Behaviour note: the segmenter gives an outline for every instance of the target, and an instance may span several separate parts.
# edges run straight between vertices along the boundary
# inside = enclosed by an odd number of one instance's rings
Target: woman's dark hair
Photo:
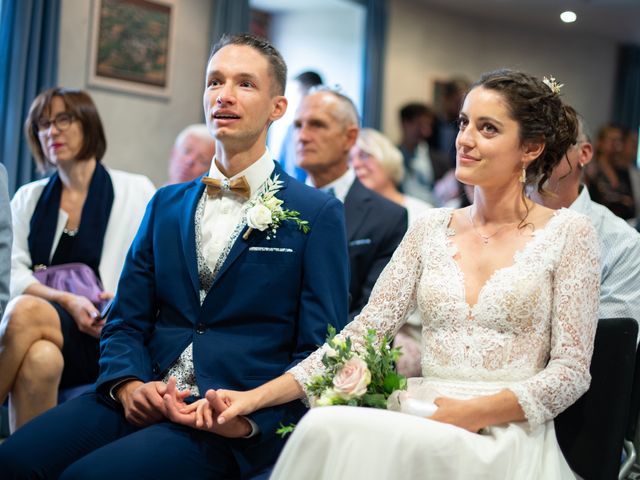
[[[93,157],[100,162],[106,150],[106,140],[102,123],[96,107],[88,93],[81,90],[58,87],[53,87],[39,94],[32,103],[24,127],[26,138],[39,170],[45,170],[49,162],[42,149],[38,135],[38,122],[41,117],[49,115],[53,98],[58,96],[64,102],[65,110],[82,124],[83,143],[76,160],[87,160]]]
[[[534,184],[540,193],[544,193],[543,186],[571,146],[576,143],[578,131],[578,121],[575,111],[563,103],[558,93],[538,78],[522,72],[504,69],[485,73],[471,88],[478,86],[501,93],[513,119],[519,124],[520,139],[522,144],[531,143],[544,143],[543,152],[526,168],[526,184]]]

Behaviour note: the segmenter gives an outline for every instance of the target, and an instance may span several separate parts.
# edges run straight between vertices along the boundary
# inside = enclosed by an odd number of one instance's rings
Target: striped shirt
[[[640,322],[640,235],[622,219],[618,217],[605,207],[592,201],[586,187],[582,186],[581,193],[569,208],[575,211],[587,215],[591,220],[599,236],[601,269],[601,284],[599,318],[619,318],[628,317]]]

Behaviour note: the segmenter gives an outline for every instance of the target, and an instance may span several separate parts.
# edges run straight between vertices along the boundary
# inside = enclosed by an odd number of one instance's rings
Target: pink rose
[[[348,400],[362,396],[367,391],[367,387],[371,381],[371,374],[365,362],[355,355],[345,363],[337,373],[333,380],[334,390],[343,400]]]

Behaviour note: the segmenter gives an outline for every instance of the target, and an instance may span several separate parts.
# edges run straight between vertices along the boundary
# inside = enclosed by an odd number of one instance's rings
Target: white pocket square
[[[368,245],[372,243],[372,241],[370,238],[367,238],[363,239],[359,239],[350,241],[349,244],[350,247],[355,246]]]
[[[290,248],[284,248],[262,247],[258,247],[254,246],[249,248],[249,251],[264,252],[268,252],[289,253],[293,253],[293,250]]]

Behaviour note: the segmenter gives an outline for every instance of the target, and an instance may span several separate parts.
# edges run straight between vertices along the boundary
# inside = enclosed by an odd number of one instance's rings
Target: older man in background
[[[215,141],[209,132],[205,124],[194,124],[187,127],[178,134],[171,152],[169,167],[169,178],[167,184],[172,184],[181,183],[193,180],[199,177],[208,171],[211,165],[212,159],[215,153]]]
[[[357,110],[350,99],[337,91],[320,87],[305,97],[295,115],[294,124],[296,135],[296,151],[298,165],[308,173],[307,183],[332,195],[344,203],[351,274],[349,290],[350,297],[349,318],[356,316],[367,303],[375,282],[400,242],[407,229],[408,220],[406,209],[365,187],[357,178],[349,162],[349,153],[357,139],[359,131]]]

